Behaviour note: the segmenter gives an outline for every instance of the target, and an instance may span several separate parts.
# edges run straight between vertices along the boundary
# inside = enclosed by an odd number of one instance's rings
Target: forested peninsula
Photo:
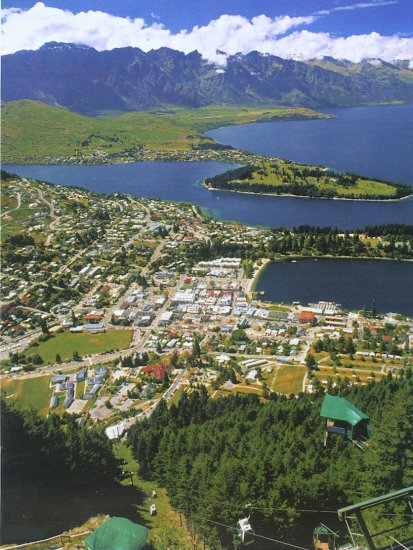
[[[338,173],[321,166],[314,166],[299,164],[288,160],[271,158],[256,164],[249,164],[206,179],[204,185],[209,189],[262,194],[289,195],[316,198],[335,198],[359,200],[398,200],[412,194],[412,188],[407,185],[369,178],[350,173]]]

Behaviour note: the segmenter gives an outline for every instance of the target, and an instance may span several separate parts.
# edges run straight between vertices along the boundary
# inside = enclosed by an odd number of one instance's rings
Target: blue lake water
[[[413,272],[413,263],[382,260],[344,259],[325,259],[303,258],[293,262],[292,260],[268,263],[258,278],[256,290],[265,292],[264,299],[278,302],[291,303],[298,300],[303,305],[321,300],[333,301],[348,309],[362,309],[364,305],[369,310],[374,300],[379,312],[396,312],[407,315],[413,315],[413,294],[412,290]]]
[[[413,104],[402,105],[361,107],[323,110],[337,117],[332,119],[259,123],[220,128],[206,134],[219,142],[257,153],[287,158],[298,162],[323,165],[342,172],[348,171],[364,175],[413,185]]]
[[[221,191],[210,191],[202,187],[204,178],[220,173],[232,167],[228,164],[216,162],[147,162],[107,166],[33,165],[13,165],[3,166],[7,170],[23,176],[71,186],[78,186],[94,191],[106,193],[117,192],[128,193],[138,196],[190,202],[201,206],[217,217],[224,220],[236,220],[246,224],[273,227],[279,226],[292,227],[304,224],[337,227],[342,229],[361,228],[369,224],[390,223],[411,223],[413,219],[413,198],[395,202],[378,202],[330,200],[243,194]]]

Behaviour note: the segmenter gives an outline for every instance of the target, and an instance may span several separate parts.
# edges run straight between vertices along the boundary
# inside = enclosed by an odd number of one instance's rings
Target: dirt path
[[[275,391],[274,388],[275,388],[275,384],[278,374],[279,370],[279,366],[275,366],[276,369],[273,380],[272,381],[270,389],[271,391]]]
[[[7,216],[12,212],[16,211],[17,210],[21,207],[21,194],[19,191],[17,194],[17,206],[14,208],[6,211],[1,214],[1,218],[5,218]]]

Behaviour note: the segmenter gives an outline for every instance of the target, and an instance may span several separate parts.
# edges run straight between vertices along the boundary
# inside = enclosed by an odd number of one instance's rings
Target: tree
[[[78,351],[76,350],[73,351],[73,356],[72,356],[74,361],[80,361],[81,359],[81,357]]]
[[[398,391],[390,401],[386,403],[380,422],[374,424],[373,433],[361,472],[363,496],[368,497],[393,491],[402,487],[406,487],[413,484],[413,403],[412,392],[406,388]]]
[[[170,383],[170,381],[169,376],[167,372],[165,372],[164,381],[163,379],[162,389],[165,390],[169,387]]]
[[[55,361],[58,363],[62,362],[61,361],[61,357],[59,353],[57,353],[55,357]]]
[[[243,266],[244,276],[249,279],[250,278],[252,277],[254,271],[253,266],[254,265],[250,262],[245,260],[242,265]]]
[[[10,352],[9,354],[9,358],[12,364],[17,365],[19,361],[19,354],[17,353]]]
[[[315,357],[311,354],[307,354],[307,355],[305,360],[307,368],[311,371],[311,370],[315,370],[315,369],[317,365],[317,361]]]
[[[47,324],[44,318],[42,317],[40,317],[39,322],[39,324],[43,334],[50,334]]]
[[[162,347],[160,342],[158,340],[156,347],[156,352],[159,354],[163,353],[162,352]]]
[[[235,371],[234,369],[230,369],[230,374],[229,378],[230,380],[233,384],[237,384],[238,383]]]
[[[200,357],[201,353],[201,350],[197,337],[195,337],[194,340],[192,348],[192,353],[194,357]]]
[[[178,360],[179,356],[177,350],[174,350],[172,354],[171,353],[170,361],[170,365],[175,368],[178,366]]]

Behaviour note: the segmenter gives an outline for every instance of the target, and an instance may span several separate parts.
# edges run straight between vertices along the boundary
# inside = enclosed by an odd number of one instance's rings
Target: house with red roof
[[[148,376],[154,376],[156,380],[164,380],[166,372],[166,366],[162,364],[157,364],[159,365],[154,365],[145,367],[142,369],[144,374]]]

